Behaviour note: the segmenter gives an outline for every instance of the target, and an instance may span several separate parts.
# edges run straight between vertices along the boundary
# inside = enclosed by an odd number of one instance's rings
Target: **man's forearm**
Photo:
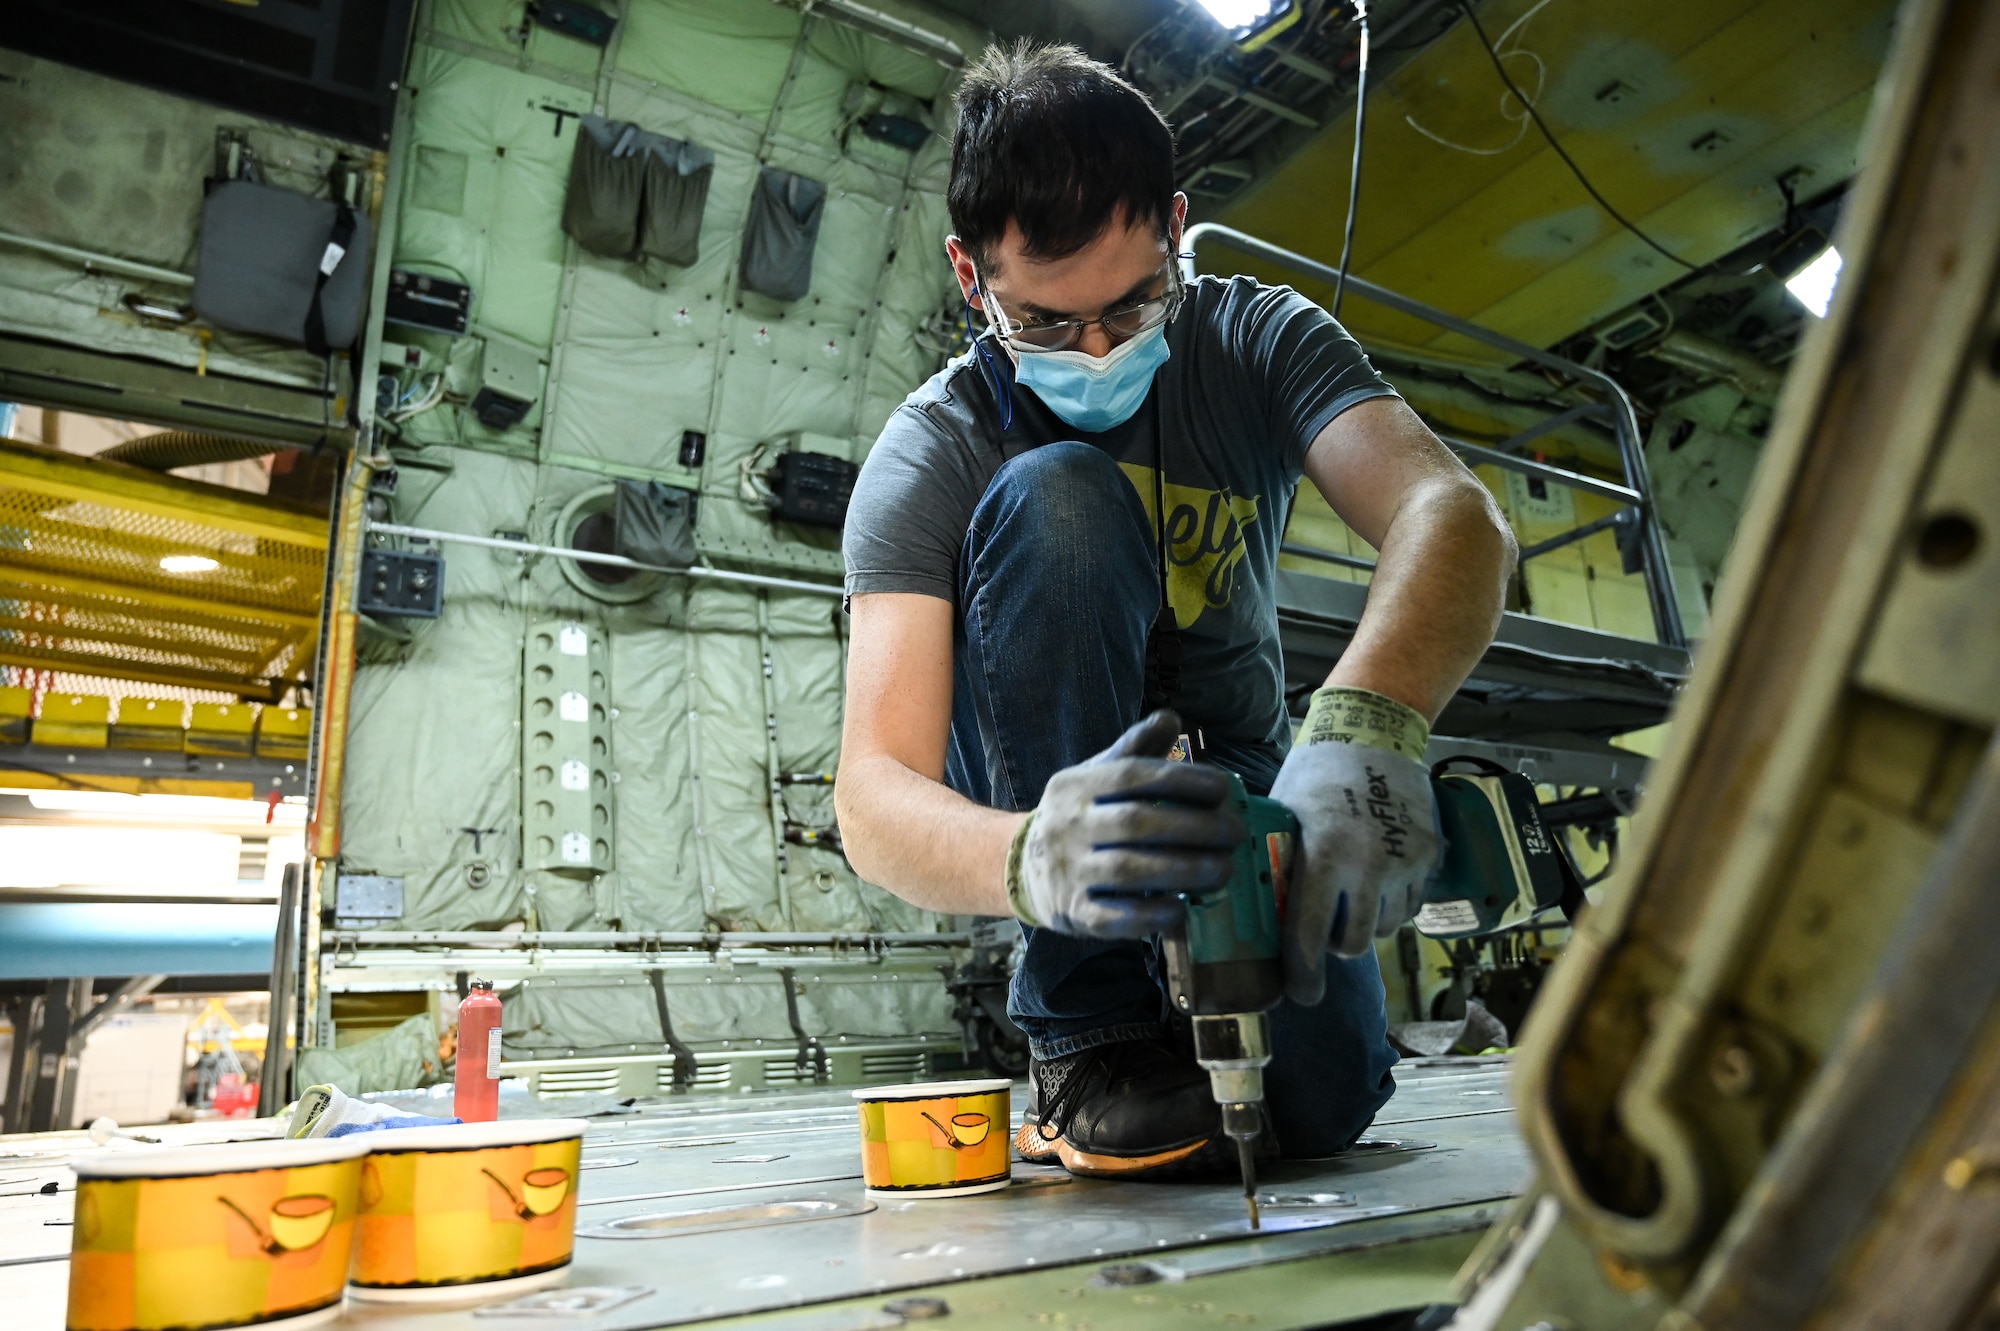
[[[1362,622],[1326,682],[1363,688],[1395,698],[1434,720],[1484,653],[1499,622],[1517,553],[1515,541],[1496,504],[1480,484],[1436,481],[1407,496],[1382,544]]]
[[[1015,831],[1024,816],[983,807],[890,757],[879,754],[843,762],[836,791],[836,807],[845,851],[857,874],[920,907],[944,913],[995,916],[1011,915],[1004,882],[1007,853]]]

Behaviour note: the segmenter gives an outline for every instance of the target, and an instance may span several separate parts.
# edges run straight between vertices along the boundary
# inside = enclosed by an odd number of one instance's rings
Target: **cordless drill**
[[[1226,889],[1187,896],[1184,923],[1163,939],[1171,997],[1177,1009],[1192,1020],[1196,1059],[1208,1073],[1226,1134],[1237,1146],[1251,1228],[1260,1227],[1253,1148],[1263,1125],[1263,1070],[1271,1058],[1267,1012],[1283,998],[1280,923],[1301,825],[1279,801],[1248,795],[1240,778],[1229,772],[1230,802],[1247,830],[1234,853],[1232,877]],[[1479,758],[1452,758],[1438,765],[1433,781],[1443,850],[1414,921],[1420,932],[1448,940],[1491,934],[1526,922],[1559,905],[1573,917],[1584,899],[1574,868],[1543,821],[1532,780]]]
[[[1248,795],[1240,778],[1230,773],[1230,803],[1244,823],[1246,835],[1235,851],[1231,880],[1225,889],[1187,897],[1184,923],[1163,939],[1170,991],[1176,1008],[1192,1019],[1196,1059],[1210,1075],[1212,1093],[1222,1110],[1223,1131],[1236,1144],[1251,1227],[1260,1227],[1253,1148],[1263,1125],[1263,1069],[1271,1059],[1267,1012],[1283,998],[1280,922],[1286,880],[1300,832],[1297,818],[1279,801]]]

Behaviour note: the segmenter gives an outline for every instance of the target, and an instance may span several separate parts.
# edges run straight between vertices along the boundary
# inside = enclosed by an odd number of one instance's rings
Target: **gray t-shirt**
[[[1140,411],[1126,423],[1099,434],[1080,431],[1052,414],[1027,387],[1015,386],[1012,426],[1001,431],[999,403],[975,352],[952,361],[893,412],[859,474],[843,537],[847,593],[906,592],[958,600],[961,553],[975,508],[1004,461],[1056,440],[1080,440],[1106,450],[1132,481],[1148,514],[1155,512],[1155,421],[1157,412],[1172,546],[1168,584],[1183,643],[1179,710],[1216,737],[1280,757],[1290,742],[1273,586],[1280,543],[1307,448],[1328,422],[1359,401],[1395,396],[1356,343],[1325,311],[1291,289],[1240,278],[1201,277],[1189,286],[1186,302],[1166,333],[1171,354]],[[1006,377],[1005,351],[986,341]]]

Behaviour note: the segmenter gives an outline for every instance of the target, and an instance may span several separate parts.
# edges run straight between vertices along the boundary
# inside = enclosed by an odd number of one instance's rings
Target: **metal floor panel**
[[[667,1212],[807,1199],[862,1201],[853,1101],[842,1091],[647,1104],[638,1116],[591,1123],[581,1177],[577,1255],[567,1286],[646,1286],[647,1296],[581,1320],[592,1331],[635,1331],[1079,1263],[1149,1258],[1186,1273],[1333,1253],[1386,1241],[1463,1228],[1487,1214],[1463,1208],[1510,1198],[1528,1179],[1528,1161],[1504,1097],[1505,1066],[1481,1065],[1408,1068],[1368,1137],[1401,1144],[1328,1160],[1272,1166],[1260,1192],[1319,1202],[1269,1206],[1262,1236],[1250,1237],[1240,1194],[1229,1184],[1123,1184],[1071,1178],[1061,1170],[1015,1164],[1016,1186],[1002,1192],[960,1199],[883,1200],[869,1213],[731,1231],[644,1238],[594,1238],[588,1231],[618,1219]],[[68,1229],[43,1222],[68,1219],[71,1192],[0,1199],[0,1264],[0,1295],[25,1316],[19,1331],[59,1331]],[[491,1331],[497,1322],[465,1306],[421,1311],[351,1306],[337,1326],[402,1331]],[[56,1178],[72,1189],[70,1175],[51,1160],[0,1169],[0,1177]],[[1025,1087],[1016,1087],[1016,1121]]]

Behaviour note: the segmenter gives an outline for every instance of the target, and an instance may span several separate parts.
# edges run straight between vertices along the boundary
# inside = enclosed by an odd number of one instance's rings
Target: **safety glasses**
[[[1185,295],[1176,260],[1170,257],[1163,267],[1165,286],[1161,294],[1106,312],[1094,319],[1049,321],[1042,323],[1017,323],[1008,318],[989,288],[981,281],[980,290],[995,330],[1017,350],[1028,352],[1062,351],[1073,347],[1088,327],[1099,324],[1114,342],[1124,342],[1173,319]]]

